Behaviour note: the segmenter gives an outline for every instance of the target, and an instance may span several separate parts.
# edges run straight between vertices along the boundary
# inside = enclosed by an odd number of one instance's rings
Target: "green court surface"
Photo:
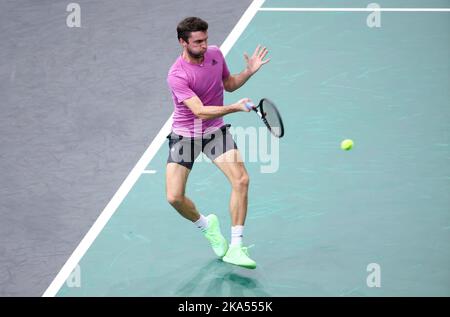
[[[230,70],[235,74],[244,68],[243,51],[252,52],[258,43],[268,46],[272,60],[239,91],[226,95],[226,105],[247,96],[256,101],[266,96],[278,103],[287,131],[279,144],[279,161],[273,156],[270,162],[246,162],[250,178],[249,207],[244,239],[245,244],[255,244],[250,253],[258,264],[256,271],[235,267],[216,259],[206,240],[195,226],[182,218],[167,202],[165,196],[165,164],[168,153],[167,141],[146,168],[157,172],[141,176],[79,263],[80,285],[64,284],[56,296],[450,296],[450,146],[449,70],[450,12],[382,12],[380,29],[366,26],[367,12],[281,12],[259,11],[226,56]],[[228,206],[230,187],[224,175],[210,162],[196,162],[188,181],[187,194],[204,214],[214,212],[220,217],[223,234],[230,239],[230,225]],[[235,127],[252,128],[262,126],[254,113],[237,113],[224,118]],[[381,287],[369,287],[367,266],[372,263],[380,265]],[[314,1],[268,1],[264,7],[311,7]],[[351,151],[340,150],[340,142],[348,137],[356,143]],[[427,8],[448,6],[448,1],[426,1]],[[360,1],[340,1],[339,7],[354,6]],[[272,165],[275,173],[261,173],[261,166]],[[384,2],[392,7],[405,5],[405,1]],[[420,7],[419,1],[409,1],[408,7]],[[245,160],[249,159],[250,150],[246,149]]]

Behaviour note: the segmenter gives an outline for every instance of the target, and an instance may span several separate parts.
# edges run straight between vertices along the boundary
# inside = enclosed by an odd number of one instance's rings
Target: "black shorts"
[[[167,163],[177,163],[189,169],[192,169],[194,162],[200,153],[203,152],[209,159],[214,160],[221,155],[226,152],[233,149],[237,149],[237,146],[233,139],[231,133],[227,130],[231,125],[227,124],[211,133],[203,135],[202,137],[185,137],[177,134],[172,131],[167,137],[169,140],[169,154]]]

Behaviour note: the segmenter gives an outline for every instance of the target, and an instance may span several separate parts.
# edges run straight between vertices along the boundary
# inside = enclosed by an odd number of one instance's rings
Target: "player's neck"
[[[202,64],[204,60],[204,54],[202,57],[198,58],[196,58],[192,56],[185,50],[183,50],[182,57],[183,59],[189,63],[194,64]]]

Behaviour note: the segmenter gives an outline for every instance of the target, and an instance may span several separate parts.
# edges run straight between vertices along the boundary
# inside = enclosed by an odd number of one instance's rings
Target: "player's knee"
[[[167,196],[167,200],[169,203],[170,204],[174,206],[174,205],[178,205],[181,204],[184,198],[185,197],[181,194],[176,194],[168,193]]]
[[[245,173],[236,178],[234,182],[233,181],[233,186],[240,190],[247,189],[249,185],[249,177],[247,173]]]

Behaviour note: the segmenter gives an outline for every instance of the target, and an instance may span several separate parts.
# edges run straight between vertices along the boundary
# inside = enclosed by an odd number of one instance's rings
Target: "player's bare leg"
[[[168,202],[185,218],[191,221],[202,231],[204,235],[209,241],[213,250],[218,257],[223,257],[228,249],[228,243],[221,233],[219,221],[216,215],[212,214],[205,217],[199,212],[194,204],[185,194],[185,190],[188,177],[190,170],[182,165],[175,163],[168,163],[166,169],[166,194]]]
[[[230,150],[218,157],[214,162],[225,175],[228,179],[232,187],[232,190],[229,204],[232,223],[233,226],[239,225],[243,226],[244,225],[247,213],[248,198],[249,178],[240,154],[238,150]]]
[[[230,199],[230,211],[232,222],[231,235],[232,235],[230,247],[223,258],[223,261],[243,267],[252,269],[256,268],[256,262],[250,258],[246,247],[242,246],[242,239],[245,221],[247,213],[249,180],[249,177],[238,150],[234,149],[226,152],[213,161],[225,175],[228,179],[232,187],[232,191]]]
[[[168,163],[166,169],[166,191],[167,201],[185,218],[193,222],[197,221],[200,217],[200,214],[197,210],[193,202],[189,198],[185,196],[185,190],[187,181],[190,171],[189,169],[179,164],[175,163]]]

